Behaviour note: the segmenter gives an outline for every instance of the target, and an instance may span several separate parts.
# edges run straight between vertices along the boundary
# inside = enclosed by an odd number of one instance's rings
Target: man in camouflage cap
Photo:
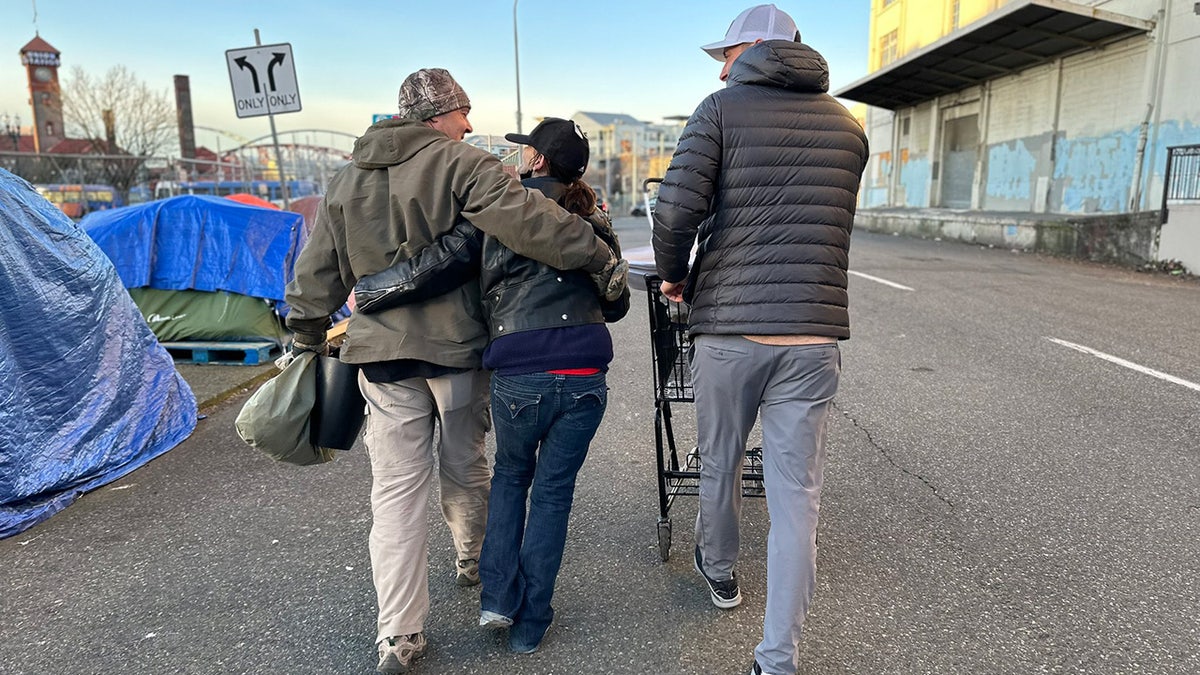
[[[446,69],[437,68],[420,69],[408,76],[402,84],[399,93],[400,118],[418,121],[441,132],[451,139],[460,141],[473,130],[468,119],[470,104],[467,94]]]
[[[372,523],[369,546],[378,604],[377,645],[380,673],[405,673],[427,645],[422,628],[429,612],[427,503],[437,459],[442,511],[456,546],[456,580],[460,586],[478,584],[478,560],[486,523],[490,475],[483,442],[489,420],[489,376],[482,368],[482,354],[488,339],[476,276],[464,277],[459,286],[435,297],[374,312],[355,312],[350,319],[339,358],[360,366],[359,385],[369,408],[363,436],[372,467]],[[299,256],[286,294],[291,310],[286,322],[295,335],[294,348],[323,352],[331,314],[342,306],[359,279],[407,260],[465,220],[518,253],[558,268],[596,272],[616,265],[612,250],[594,234],[592,224],[561,209],[556,203],[522,187],[492,154],[459,141],[472,129],[467,117],[471,103],[460,85],[444,69],[423,69],[407,77],[399,92],[400,117],[373,124],[355,144],[351,163],[333,178],[316,215],[313,233]],[[435,421],[441,429],[435,445]]]
[[[420,69],[408,76],[401,86],[399,93],[399,110],[401,118],[424,121],[464,108],[469,112],[471,104],[466,93],[447,70],[439,68]]]

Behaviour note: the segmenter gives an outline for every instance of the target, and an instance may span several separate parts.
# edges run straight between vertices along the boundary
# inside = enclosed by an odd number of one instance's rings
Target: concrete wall
[[[893,114],[889,111],[878,108],[868,107],[866,113],[866,130],[871,153],[860,190],[860,208],[871,208],[887,206],[890,192],[890,182],[893,171]]]
[[[1110,262],[1138,266],[1155,259],[1155,246],[1158,238],[1160,214],[1156,211],[1136,213],[1074,216],[1065,214],[1033,216],[1025,214],[975,211],[957,212],[940,209],[874,209],[858,211],[854,226],[870,231],[1007,248],[1103,262]]]
[[[899,192],[897,203],[903,206],[922,207],[932,203],[931,189],[933,185],[932,174],[935,162],[933,141],[935,133],[932,127],[936,118],[935,105],[931,103],[918,106],[906,112],[909,118],[909,133],[904,135],[902,128],[899,139],[899,151],[900,161],[897,167]]]
[[[1162,73],[1156,94],[1159,106],[1153,111],[1150,142],[1146,158],[1147,166],[1153,170],[1146,173],[1141,204],[1143,209],[1160,207],[1163,187],[1162,182],[1167,156],[1166,147],[1200,143],[1200,87],[1196,86],[1198,65],[1200,61],[1200,17],[1194,13],[1191,0],[1173,0],[1172,11],[1164,29],[1169,46],[1164,60]]]
[[[1200,203],[1194,202],[1168,203],[1168,218],[1161,230],[1156,256],[1157,260],[1179,260],[1193,274],[1200,273]]]
[[[1155,250],[1160,228],[1160,211],[1117,214],[1070,219],[1066,223],[1067,230],[1059,232],[1059,249],[1073,243],[1073,252],[1066,253],[1073,257],[1095,261],[1114,262],[1130,265],[1141,265],[1155,259]],[[1043,241],[1041,250],[1053,253],[1060,252],[1049,247],[1051,242]]]
[[[1151,44],[1145,37],[1135,37],[1103,50],[1092,51],[1064,59],[1060,100],[1061,114],[1056,142],[1052,191],[1050,197],[1050,209],[1055,212],[1078,213],[1117,212],[1124,210],[1134,172],[1138,141],[1137,128],[1144,114],[1146,103],[1143,80]]]
[[[1002,210],[1044,212],[1046,184],[1038,178],[1050,175],[1053,161],[1053,131],[1057,123],[1058,108],[1056,104],[1060,73],[1058,64],[1054,63],[1030,69],[1017,75],[992,82],[990,94],[990,111],[986,145],[986,180],[980,208],[988,210]]]

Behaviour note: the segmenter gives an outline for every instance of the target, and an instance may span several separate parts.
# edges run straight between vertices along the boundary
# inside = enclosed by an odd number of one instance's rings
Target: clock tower
[[[26,66],[33,114],[33,135],[36,153],[47,152],[65,138],[61,92],[58,79],[58,69],[60,65],[60,52],[38,36],[20,49],[21,63]]]

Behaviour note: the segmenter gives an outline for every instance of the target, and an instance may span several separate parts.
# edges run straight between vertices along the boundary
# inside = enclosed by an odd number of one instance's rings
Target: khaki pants
[[[489,375],[482,370],[430,379],[416,378],[390,383],[370,383],[360,373],[359,384],[368,406],[364,439],[371,461],[373,480],[371,498],[373,518],[369,546],[379,611],[377,640],[422,631],[429,611],[428,574],[428,497],[437,454],[442,512],[452,534],[458,560],[479,559],[485,529],[490,478],[484,444],[488,421]],[[440,438],[435,447],[435,420],[440,420]]]

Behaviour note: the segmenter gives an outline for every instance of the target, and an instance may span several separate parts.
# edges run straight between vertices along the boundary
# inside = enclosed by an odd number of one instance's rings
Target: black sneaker
[[[703,570],[701,562],[702,558],[700,548],[696,545],[694,556],[694,567],[704,578],[710,589],[712,602],[717,607],[723,609],[730,609],[739,605],[742,599],[736,578],[736,573],[732,574],[730,579],[726,581],[716,581],[709,577]]]

